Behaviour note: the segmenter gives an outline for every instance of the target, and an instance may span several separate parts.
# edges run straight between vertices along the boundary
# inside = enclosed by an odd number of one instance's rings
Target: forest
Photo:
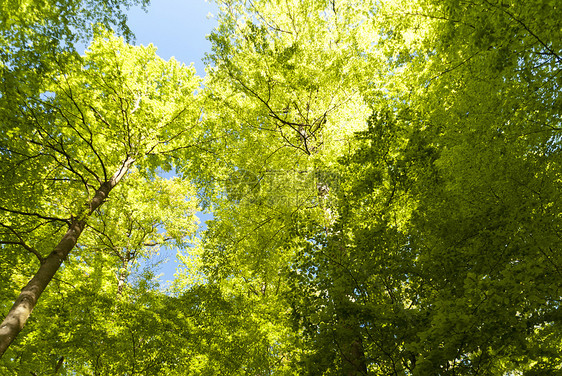
[[[213,0],[219,9],[203,76],[174,59],[161,60],[154,46],[134,46],[125,11],[131,6],[148,6],[148,0],[7,0],[0,2],[0,364],[0,375],[246,375],[541,376],[562,375],[562,3],[552,0]],[[159,285],[154,261],[160,249],[172,249],[181,261],[170,286]],[[213,214],[203,231],[197,213]]]

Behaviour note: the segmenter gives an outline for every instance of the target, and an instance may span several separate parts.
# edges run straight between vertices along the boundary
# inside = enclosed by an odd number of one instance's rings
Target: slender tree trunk
[[[334,301],[337,320],[343,334],[339,339],[338,344],[340,350],[342,375],[347,376],[354,376],[367,375],[367,365],[359,321],[349,311],[349,297],[354,296],[353,287],[347,286],[340,291],[334,290]],[[324,230],[327,237],[333,236],[333,224],[329,210],[326,206],[323,210],[325,225]],[[320,180],[317,183],[318,197],[321,201],[327,200],[330,189],[327,183]],[[338,251],[337,259],[343,260],[347,257],[342,240],[334,237],[332,241],[340,244],[335,246]],[[339,273],[348,273],[345,269],[344,265],[337,261],[336,263],[340,269]]]
[[[352,328],[348,327],[349,330],[353,331],[353,336],[346,341],[343,345],[342,371],[345,376],[350,376],[367,375],[367,368],[361,333],[357,330],[352,330],[357,328]]]
[[[349,304],[347,295],[343,294],[335,298],[335,305],[338,324],[341,334],[338,340],[338,346],[340,351],[341,359],[342,375],[347,376],[352,376],[367,375],[367,368],[366,359],[364,351],[363,342],[359,320],[349,310]]]
[[[121,297],[123,290],[125,287],[128,274],[129,262],[130,260],[127,256],[121,260],[122,262],[121,269],[119,273],[118,281],[117,296],[117,300]]]
[[[355,301],[351,298],[355,296],[354,289],[357,284],[349,272],[342,263],[338,263],[341,269],[338,273],[348,274],[348,280],[350,276],[354,281],[343,281],[343,285],[339,286],[335,291],[334,298],[335,310],[337,318],[337,324],[340,329],[339,347],[341,354],[341,359],[342,375],[347,376],[354,376],[367,375],[367,365],[363,343],[363,337],[361,331],[360,320],[356,315]],[[341,239],[339,248],[340,253],[339,258],[343,260],[345,257],[345,247],[341,246]]]
[[[133,158],[128,157],[123,163],[120,169],[112,176],[110,180],[102,183],[88,204],[88,208],[83,218],[73,218],[67,231],[55,248],[44,260],[37,272],[23,289],[9,312],[0,326],[0,358],[2,356],[24,326],[42,293],[76,244],[86,224],[86,218],[90,216],[96,209],[100,207],[110,192],[126,173],[134,161]]]

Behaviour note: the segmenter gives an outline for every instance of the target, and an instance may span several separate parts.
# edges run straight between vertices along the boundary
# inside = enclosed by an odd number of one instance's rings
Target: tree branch
[[[0,210],[2,210],[10,213],[22,215],[27,216],[31,216],[51,221],[58,221],[63,222],[67,224],[70,224],[70,220],[68,219],[61,218],[42,215],[34,212],[25,212],[13,209],[10,209],[0,206]]]

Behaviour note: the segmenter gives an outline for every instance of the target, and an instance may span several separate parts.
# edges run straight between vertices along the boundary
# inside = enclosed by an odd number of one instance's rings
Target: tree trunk
[[[346,343],[343,344],[343,348],[342,371],[345,376],[350,376],[367,375],[367,368],[363,345],[362,337],[359,331],[356,330],[353,337]]]
[[[363,342],[359,320],[350,311],[349,303],[347,296],[343,295],[335,298],[337,321],[340,332],[340,336],[337,341],[341,357],[341,361],[342,375],[347,376],[352,376],[367,375],[367,368],[366,359],[364,351]]]
[[[119,272],[118,281],[117,296],[118,300],[121,296],[126,284],[128,273],[129,263],[130,259],[127,257],[121,259],[122,262],[121,269]]]
[[[90,216],[96,209],[100,207],[110,192],[126,173],[135,159],[128,157],[123,163],[120,169],[112,176],[110,180],[102,183],[88,204],[88,208],[83,217],[73,218],[68,230],[52,252],[44,259],[37,272],[29,282],[22,290],[11,309],[0,326],[0,359],[2,356],[24,326],[42,293],[56,273],[62,263],[77,243],[78,239],[85,227],[86,223],[86,218]]]

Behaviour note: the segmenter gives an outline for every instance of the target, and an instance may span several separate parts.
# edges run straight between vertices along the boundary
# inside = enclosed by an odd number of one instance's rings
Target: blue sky
[[[139,8],[133,8],[128,13],[128,24],[136,38],[135,45],[147,45],[151,43],[158,49],[156,54],[167,60],[172,57],[187,65],[193,62],[198,76],[205,76],[204,65],[202,60],[206,52],[210,52],[212,46],[206,37],[216,25],[215,19],[209,16],[216,14],[216,4],[202,0],[152,0],[146,12]],[[174,250],[162,249],[157,259],[164,260],[157,273],[162,273],[161,282],[173,279],[177,263]],[[212,217],[208,214],[199,216],[202,222]]]
[[[215,18],[208,18],[208,14],[216,14],[216,4],[201,0],[152,0],[147,13],[138,7],[131,9],[128,13],[128,23],[136,38],[136,45],[147,45],[151,43],[158,48],[157,54],[166,60],[173,56],[178,60],[188,65],[193,62],[198,75],[204,76],[204,66],[201,60],[206,52],[210,52],[211,44],[205,37],[216,25]]]

